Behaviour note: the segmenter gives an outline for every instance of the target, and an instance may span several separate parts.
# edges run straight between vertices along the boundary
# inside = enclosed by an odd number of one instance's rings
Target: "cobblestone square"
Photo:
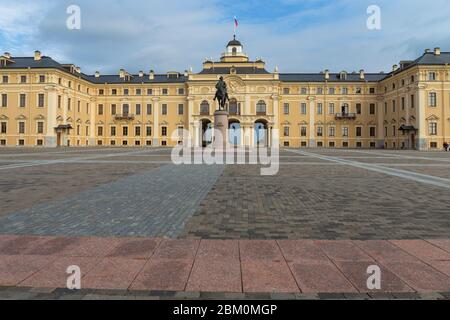
[[[0,149],[0,233],[51,236],[104,236],[221,239],[305,239],[341,240],[414,239],[447,238],[450,233],[450,203],[448,199],[450,184],[450,153],[402,151],[364,150],[285,149],[280,151],[278,175],[261,176],[261,165],[174,165],[171,161],[171,149],[120,148],[64,149],[6,149]]]

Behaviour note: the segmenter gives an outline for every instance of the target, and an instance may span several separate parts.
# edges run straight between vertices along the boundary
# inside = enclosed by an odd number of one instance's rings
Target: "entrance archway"
[[[265,119],[260,119],[255,122],[255,129],[254,136],[255,146],[263,147],[267,147],[268,145],[268,123]]]
[[[241,143],[241,133],[242,135],[241,129],[241,125],[239,121],[234,119],[231,119],[229,122],[229,143],[233,146],[239,146]]]
[[[201,139],[201,143],[202,147],[206,147],[212,143],[212,124],[210,120],[208,119],[203,119],[202,121],[201,119],[202,125],[202,129],[201,133],[202,133]]]

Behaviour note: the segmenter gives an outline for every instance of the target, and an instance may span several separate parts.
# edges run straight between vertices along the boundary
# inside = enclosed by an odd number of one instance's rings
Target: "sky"
[[[280,71],[288,73],[305,72],[318,72],[328,69],[335,72],[344,71],[388,72],[401,60],[412,60],[418,58],[428,48],[441,47],[443,51],[450,51],[450,1],[446,0],[328,0],[230,0],[226,1],[210,0],[71,0],[0,0],[0,53],[9,52],[14,56],[32,56],[36,49],[62,63],[72,63],[81,67],[83,72],[91,74],[98,70],[103,74],[116,74],[122,68],[133,73],[152,70],[162,73],[170,71],[183,72],[191,67],[198,73],[205,58],[218,60],[226,45],[233,36],[234,15],[238,18],[237,38],[244,44],[244,50],[252,59],[261,58],[267,63],[267,70],[272,72],[277,65]],[[369,30],[366,23],[369,16],[366,9],[371,5],[377,5],[381,10],[381,30]],[[80,30],[71,30],[67,28],[66,22],[70,15],[66,12],[69,5],[79,5],[81,26]]]

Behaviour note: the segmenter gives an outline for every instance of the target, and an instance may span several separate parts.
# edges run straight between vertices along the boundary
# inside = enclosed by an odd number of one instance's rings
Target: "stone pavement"
[[[240,241],[232,240],[175,240],[151,238],[65,238],[26,236],[0,236],[0,287],[47,288],[49,293],[58,288],[66,288],[67,276],[67,267],[75,265],[80,267],[82,276],[81,281],[82,289],[115,290],[123,295],[163,295],[168,292],[177,292],[179,297],[194,297],[199,293],[215,293],[217,297],[226,294],[245,294],[256,297],[260,294],[278,294],[280,298],[298,298],[297,294],[310,295],[333,293],[357,297],[392,297],[416,298],[424,295],[447,298],[446,293],[450,292],[450,240],[349,241],[275,240]],[[381,268],[381,290],[371,290],[367,288],[367,268],[374,265]],[[0,293],[0,299],[3,293],[11,289],[4,288]]]
[[[223,171],[223,166],[182,166],[168,165],[133,175],[60,199],[41,204],[9,215],[0,219],[0,234],[24,234],[47,235],[82,236],[139,236],[156,237],[160,236],[177,237],[183,228],[185,223],[195,211],[200,203],[210,190]]]

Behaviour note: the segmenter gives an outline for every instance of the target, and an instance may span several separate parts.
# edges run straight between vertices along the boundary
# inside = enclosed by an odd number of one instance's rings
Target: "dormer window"
[[[230,70],[230,74],[236,74],[237,72],[236,68],[231,68]]]
[[[347,80],[347,73],[345,72],[341,72],[340,75],[340,79],[343,80]]]

